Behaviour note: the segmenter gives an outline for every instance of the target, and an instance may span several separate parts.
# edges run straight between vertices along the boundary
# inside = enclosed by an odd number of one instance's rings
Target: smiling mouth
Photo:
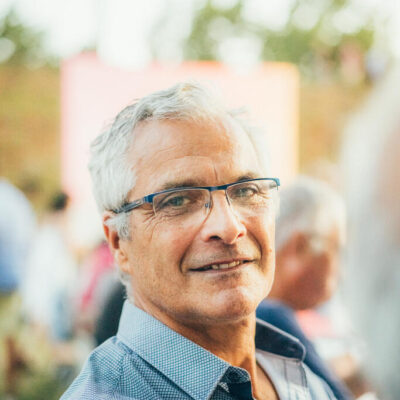
[[[214,270],[229,270],[237,267],[244,264],[251,262],[251,260],[236,260],[238,261],[234,261],[227,263],[222,263],[212,264],[199,268],[194,269],[190,269],[190,271],[197,272],[209,271]]]

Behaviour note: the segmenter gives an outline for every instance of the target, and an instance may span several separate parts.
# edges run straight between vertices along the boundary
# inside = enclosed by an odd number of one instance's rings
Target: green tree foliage
[[[297,64],[304,76],[316,79],[320,74],[333,76],[340,73],[341,63],[350,50],[353,55],[362,59],[364,55],[373,44],[375,32],[371,15],[358,16],[353,4],[345,0],[292,0],[286,24],[279,30],[272,29],[264,23],[246,19],[243,14],[246,0],[237,1],[231,8],[218,8],[213,1],[209,0],[195,14],[191,32],[184,42],[184,58],[195,60],[220,60],[219,45],[229,36],[233,37],[248,36],[256,38],[261,44],[260,59],[264,61],[285,61]]]
[[[0,63],[6,63],[10,65],[16,65],[39,66],[47,64],[52,60],[45,54],[43,47],[43,34],[27,26],[22,23],[13,9],[11,9],[4,17],[0,19]]]

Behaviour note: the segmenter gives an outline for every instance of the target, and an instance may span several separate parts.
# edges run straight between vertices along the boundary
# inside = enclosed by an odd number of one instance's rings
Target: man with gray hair
[[[102,213],[105,234],[128,289],[129,298],[124,305],[117,334],[93,351],[79,375],[62,399],[288,399],[298,398],[320,400],[335,398],[327,385],[302,364],[305,349],[298,341],[267,324],[255,320],[255,309],[271,288],[274,272],[274,225],[279,179],[266,175],[266,170],[251,132],[234,114],[226,110],[216,98],[199,84],[183,83],[145,97],[124,109],[116,118],[111,127],[93,142],[90,166],[97,201]]]
[[[345,208],[343,199],[326,183],[306,176],[300,176],[290,185],[281,192],[281,208],[276,224],[276,238],[277,266],[274,283],[269,297],[281,300],[293,309],[298,310],[309,309],[320,305],[330,299],[337,287],[339,275],[339,261],[340,249],[344,242],[345,230]]]
[[[257,317],[271,323],[299,339],[306,348],[305,364],[316,374],[327,382],[338,399],[345,400],[354,398],[332,370],[320,357],[311,341],[306,337],[297,320],[295,312],[316,307],[330,299],[337,287],[339,275],[339,255],[341,246],[344,242],[345,224],[345,209],[343,199],[325,182],[306,176],[298,176],[293,182],[282,190],[280,194],[280,212],[276,222],[276,270],[274,283],[267,299],[261,303],[257,310]]]

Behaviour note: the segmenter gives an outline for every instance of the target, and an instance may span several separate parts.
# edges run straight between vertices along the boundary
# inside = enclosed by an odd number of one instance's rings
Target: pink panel
[[[241,74],[221,64],[212,62],[186,62],[179,65],[166,65],[154,64],[143,70],[127,71],[104,65],[93,53],[80,55],[64,62],[62,68],[62,176],[63,186],[71,195],[74,201],[86,201],[91,195],[90,181],[87,166],[90,142],[111,119],[126,105],[136,99],[156,90],[166,88],[179,81],[190,78],[216,83],[231,107],[246,107],[255,123],[266,130],[270,146],[269,152],[272,163],[272,174],[281,178],[284,183],[290,180],[297,171],[298,156],[297,152],[298,130],[298,73],[294,66],[281,63],[264,63],[250,73]]]

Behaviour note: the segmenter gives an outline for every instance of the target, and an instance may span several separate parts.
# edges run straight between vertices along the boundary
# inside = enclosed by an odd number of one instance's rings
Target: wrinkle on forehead
[[[252,169],[259,170],[258,160],[253,146],[246,133],[237,126],[233,126],[228,130],[221,125],[208,123],[198,124],[182,121],[152,121],[137,127],[136,137],[131,150],[133,165],[138,179],[137,186],[141,186],[143,180],[158,179],[156,183],[150,182],[147,188],[151,189],[167,180],[189,178],[198,182],[198,185],[208,185],[212,182],[229,183],[224,181],[232,176],[235,180],[234,174]]]
[[[159,164],[154,164],[154,170],[157,170],[159,180],[163,182],[162,190],[167,189],[172,187],[183,186],[190,181],[192,186],[207,186],[209,179],[216,179],[216,174],[215,163],[209,157],[201,156],[195,156],[191,155],[189,156],[185,156],[178,158],[173,158],[159,162]]]
[[[149,121],[143,122],[135,128],[135,137],[132,148],[134,149],[133,155],[139,158],[140,154],[135,149],[143,149],[154,147],[154,139],[157,138],[158,151],[175,151],[177,148],[183,151],[191,150],[190,154],[199,155],[205,145],[212,151],[226,151],[232,146],[238,146],[240,141],[242,146],[245,141],[252,146],[250,141],[247,135],[239,125],[233,121],[230,123],[218,123],[210,121],[201,124],[193,122],[177,120],[162,120],[160,121]],[[171,133],[176,139],[175,144],[171,145],[171,137],[167,134],[161,135],[160,131],[167,133]],[[213,132],[211,141],[209,132]],[[199,134],[200,126],[203,134]]]

